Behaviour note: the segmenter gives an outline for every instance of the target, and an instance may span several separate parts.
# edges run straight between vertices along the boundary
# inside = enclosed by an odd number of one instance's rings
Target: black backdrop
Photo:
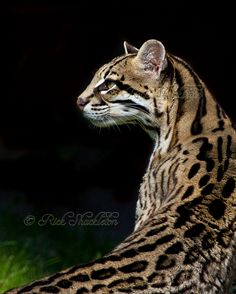
[[[113,130],[103,130],[99,132],[88,126],[77,110],[75,103],[77,95],[82,91],[99,65],[122,53],[124,39],[138,47],[147,39],[154,38],[161,40],[169,51],[187,60],[204,80],[231,117],[236,119],[235,110],[234,80],[235,76],[233,69],[233,41],[235,37],[233,9],[225,2],[203,4],[198,1],[168,1],[164,3],[160,1],[112,1],[105,3],[98,1],[78,1],[74,4],[65,1],[57,4],[16,4],[6,11],[7,19],[8,69],[7,73],[9,77],[8,95],[1,96],[0,156],[0,191],[13,191],[23,193],[31,204],[46,208],[57,205],[78,207],[83,201],[83,193],[89,189],[110,189],[112,200],[123,202],[136,198],[138,184],[145,169],[152,146],[150,139],[138,129],[121,128],[121,132]],[[1,193],[1,198],[5,197],[6,193]]]

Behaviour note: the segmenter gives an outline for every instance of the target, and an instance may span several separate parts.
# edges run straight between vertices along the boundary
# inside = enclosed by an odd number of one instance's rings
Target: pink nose
[[[82,111],[86,105],[87,105],[89,101],[84,100],[83,98],[79,97],[77,100],[77,104],[80,110]]]

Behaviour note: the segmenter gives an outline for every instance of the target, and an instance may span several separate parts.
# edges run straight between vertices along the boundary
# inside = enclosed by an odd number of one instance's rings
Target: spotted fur
[[[136,212],[136,222],[134,232],[108,255],[84,265],[76,266],[21,288],[9,291],[8,293],[104,293],[179,293],[222,293],[230,293],[229,289],[236,275],[236,152],[236,133],[229,118],[213,97],[202,81],[189,65],[181,59],[166,52],[164,47],[158,40],[148,40],[139,50],[125,42],[125,54],[114,59],[100,68],[87,88],[78,99],[78,106],[92,123],[100,127],[105,127],[116,124],[139,124],[153,139],[155,143],[154,149],[140,188]]]

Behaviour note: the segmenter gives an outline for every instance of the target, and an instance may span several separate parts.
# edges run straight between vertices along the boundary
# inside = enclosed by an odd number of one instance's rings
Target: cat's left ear
[[[125,54],[137,53],[138,52],[138,48],[137,48],[130,44],[125,41],[124,41],[123,45],[124,45]]]
[[[136,58],[136,62],[139,68],[143,70],[147,73],[149,74],[153,74],[157,77],[159,77],[162,70],[164,70],[167,64],[166,57],[166,52],[164,47],[162,43],[156,40],[147,40],[141,47],[138,53]]]

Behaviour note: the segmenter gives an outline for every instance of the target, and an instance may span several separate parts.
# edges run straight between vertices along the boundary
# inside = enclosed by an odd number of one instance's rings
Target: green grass
[[[16,242],[2,242],[0,249],[0,261],[1,265],[0,274],[0,293],[1,293],[8,289],[25,283],[41,276],[42,273],[44,273],[46,266],[46,261],[44,265],[42,261],[38,256],[30,257],[30,245],[29,243],[20,247]]]
[[[12,214],[9,211],[1,212],[0,230],[1,234],[0,239],[0,294],[11,288],[25,284],[31,281],[50,274],[77,263],[85,263],[103,255],[114,247],[114,242],[99,238],[99,240],[95,237],[93,228],[89,227],[49,226],[45,226],[41,227],[37,225],[25,226],[22,219]]]

